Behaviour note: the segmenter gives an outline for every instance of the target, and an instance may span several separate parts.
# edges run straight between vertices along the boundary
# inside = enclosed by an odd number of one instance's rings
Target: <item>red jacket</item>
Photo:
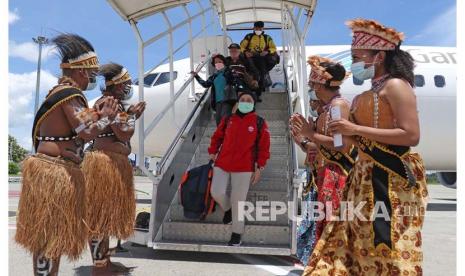
[[[209,154],[215,154],[219,152],[215,162],[215,166],[219,167],[225,171],[230,172],[253,172],[255,167],[255,147],[257,131],[257,116],[255,112],[251,112],[242,118],[235,114],[229,117],[227,129],[225,131],[225,118],[224,116],[211,139],[210,147],[208,149]],[[260,132],[258,147],[258,154],[257,163],[258,167],[264,167],[267,161],[270,157],[270,134],[266,122],[264,122]]]

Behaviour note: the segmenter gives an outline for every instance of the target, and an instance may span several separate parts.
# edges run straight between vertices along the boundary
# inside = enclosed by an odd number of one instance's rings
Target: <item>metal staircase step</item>
[[[262,172],[261,177],[266,179],[267,178],[275,179],[283,181],[287,181],[288,177],[287,167],[277,167],[279,168],[266,166],[264,171]],[[200,166],[208,163],[210,161],[209,160],[208,156],[204,156],[203,158],[196,160],[193,164],[192,168]]]
[[[223,210],[217,205],[215,210],[216,211],[206,217],[204,221],[192,219],[185,218],[182,205],[178,201],[170,206],[169,221],[174,222],[191,222],[214,223],[222,223],[222,221],[224,214]],[[246,224],[255,225],[276,225],[287,226],[289,222],[287,213],[278,215],[277,214],[275,218],[271,218],[270,214],[264,211],[263,215],[268,219],[260,220],[256,219],[253,221],[249,221],[246,217]],[[255,209],[251,214],[253,218],[257,218]]]
[[[200,244],[196,242],[173,240],[163,240],[159,242],[155,242],[153,248],[159,250],[193,251],[198,252],[211,252],[218,253],[241,254],[275,255],[289,256],[291,253],[290,246],[274,246],[246,243],[244,243],[240,246],[228,246],[223,242],[213,243],[209,243],[205,242]]]
[[[287,191],[289,186],[289,181],[287,175],[285,176],[280,177],[282,178],[271,178],[266,176],[262,176],[259,182],[253,186],[253,190],[260,191]]]
[[[196,242],[202,244],[210,242],[225,243],[230,240],[231,230],[231,225],[218,224],[214,223],[174,222],[165,222],[162,231],[162,240],[181,241]],[[246,225],[244,234],[242,236],[242,241],[246,244],[258,244],[270,246],[280,245],[281,246],[290,246],[290,233],[288,226],[249,225]]]
[[[260,109],[256,111],[256,113],[267,121],[286,121],[286,123],[289,119],[289,116],[287,111],[278,110],[272,109]]]
[[[261,103],[257,103],[256,108],[257,110],[266,109],[285,110],[287,110],[287,100],[285,100],[285,97],[268,98],[266,97],[264,98],[262,98],[262,102]]]
[[[251,202],[255,207],[257,204],[257,202],[266,202],[269,207],[269,202],[271,201],[275,201],[283,202],[287,203],[287,191],[283,191],[261,190],[256,190],[255,191],[254,186],[251,186],[247,195],[246,201]],[[181,203],[180,202],[179,196],[177,196],[176,200],[173,201],[172,206],[174,206]],[[230,189],[228,191],[230,194]]]
[[[261,94],[262,103],[270,102],[275,101],[281,101],[286,102],[288,97],[286,93],[273,93],[265,92]]]

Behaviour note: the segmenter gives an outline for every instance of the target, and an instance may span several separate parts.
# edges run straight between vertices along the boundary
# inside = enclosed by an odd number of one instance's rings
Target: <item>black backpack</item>
[[[211,196],[210,191],[213,174],[213,161],[210,161],[209,163],[192,169],[184,173],[179,188],[179,194],[184,213],[184,217],[191,219],[199,219],[203,220],[206,216],[214,211],[215,202]]]
[[[135,222],[135,228],[143,229],[147,229],[149,228],[150,214],[151,213],[145,212],[141,212],[137,214]]]

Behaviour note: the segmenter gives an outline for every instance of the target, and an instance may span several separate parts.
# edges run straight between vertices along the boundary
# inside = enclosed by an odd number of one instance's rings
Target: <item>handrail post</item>
[[[205,53],[204,53],[206,57],[210,54],[208,53],[207,36],[206,19],[205,13],[202,13],[202,18],[201,23],[203,34],[204,43]],[[204,7],[202,5],[199,0],[196,0],[196,2],[202,11],[205,11]]]
[[[172,25],[165,11],[161,12],[166,23],[168,27],[168,41],[169,61],[169,67],[170,87],[170,100],[174,102],[174,71],[173,44],[173,32]],[[173,118],[175,118],[175,106],[173,103],[172,108]]]
[[[155,202],[157,194],[158,185],[157,180],[153,174],[145,167],[145,152],[144,143],[145,139],[144,130],[144,114],[142,114],[138,121],[138,143],[139,145],[137,159],[138,166],[141,170],[153,183],[152,202]],[[130,24],[136,36],[138,44],[138,75],[139,97],[139,101],[144,101],[144,42],[135,21],[131,20]],[[152,215],[149,222],[149,227],[148,236],[150,239],[148,242],[147,246],[151,247],[153,240],[154,225],[152,222],[155,217],[153,214],[155,214],[155,204],[151,204],[151,213]]]
[[[226,28],[227,30],[225,14],[224,2],[225,1],[221,0],[220,5],[221,5],[221,9],[222,17],[221,15],[222,21],[223,39],[223,50],[225,55],[226,55],[228,50],[227,49],[227,33]]]
[[[138,44],[138,85],[139,90],[138,94],[139,98],[139,101],[144,101],[144,43],[135,21],[131,20],[130,24],[136,36]],[[137,163],[140,168],[143,167],[145,168],[144,151],[144,114],[142,114],[138,121],[138,141],[139,145],[137,159]]]
[[[189,19],[188,25],[189,45],[190,66],[190,71],[194,71],[194,58],[193,39],[192,25],[192,21],[190,18],[190,14],[186,6],[187,5],[182,5],[183,9]],[[190,93],[188,98],[192,100],[195,100],[195,82],[191,82],[191,84]]]

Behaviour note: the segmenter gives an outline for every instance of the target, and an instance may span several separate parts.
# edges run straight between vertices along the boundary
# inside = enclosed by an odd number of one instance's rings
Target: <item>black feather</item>
[[[89,41],[78,35],[65,33],[66,34],[61,34],[52,39],[52,43],[55,44],[57,50],[63,63],[67,62],[71,59],[77,58],[81,55],[94,50],[93,46],[91,45]]]

